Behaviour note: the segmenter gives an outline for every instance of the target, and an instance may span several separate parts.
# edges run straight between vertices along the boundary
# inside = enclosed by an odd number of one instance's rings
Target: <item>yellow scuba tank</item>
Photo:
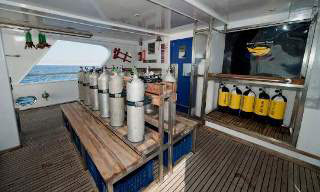
[[[230,97],[230,102],[229,107],[230,113],[235,115],[239,115],[240,106],[241,102],[241,98],[242,94],[241,90],[235,85],[233,85],[233,89],[231,90]]]
[[[264,89],[261,88],[259,89],[260,93],[258,97],[255,102],[255,109],[254,111],[255,115],[255,119],[259,121],[265,122],[266,121],[268,117],[268,113],[270,104],[270,96],[266,93]]]
[[[275,90],[275,91],[277,94],[273,96],[271,100],[271,104],[269,114],[269,121],[271,125],[277,126],[281,126],[283,123],[283,121],[286,109],[287,102],[287,98],[286,97],[282,95],[282,90],[278,89],[280,90]]]
[[[225,85],[221,83],[220,86],[219,90],[218,105],[218,111],[225,112],[229,111],[228,110],[229,102],[229,90]]]
[[[253,114],[255,105],[255,99],[256,95],[252,90],[250,87],[246,86],[246,90],[247,89],[243,94],[243,98],[240,112],[240,116],[246,118],[251,118]]]

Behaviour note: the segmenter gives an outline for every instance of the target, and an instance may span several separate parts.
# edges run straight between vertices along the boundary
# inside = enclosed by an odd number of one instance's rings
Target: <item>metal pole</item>
[[[197,22],[195,22],[193,28],[193,33],[192,50],[192,59],[191,68],[190,81],[189,100],[190,98],[189,106],[189,110],[188,112],[189,116],[193,116],[195,112],[194,108],[195,106],[195,101],[196,91],[194,91],[194,90],[196,86],[196,82],[197,78],[196,76],[198,67],[196,63],[196,38]]]
[[[164,100],[163,96],[164,88],[162,84],[160,87],[161,91],[160,89],[161,100],[160,98],[159,112],[159,121],[158,125],[159,125],[158,129],[160,136],[159,154],[159,179],[161,183],[163,180],[164,173],[163,172],[163,147],[164,129]]]
[[[172,118],[174,114],[173,113],[172,106],[173,108],[173,103],[172,94],[168,99],[169,105],[168,116],[169,114],[168,121],[168,141],[169,145],[168,154],[168,161],[169,173],[172,174],[173,170],[173,118]]]
[[[211,56],[212,38],[212,32],[213,22],[213,18],[211,18],[209,26],[208,36],[207,39],[206,56],[206,60],[204,69],[203,84],[202,100],[201,113],[201,117],[202,119],[205,115],[206,101],[207,89],[208,83],[207,78],[208,80],[208,75],[209,65],[211,61]]]

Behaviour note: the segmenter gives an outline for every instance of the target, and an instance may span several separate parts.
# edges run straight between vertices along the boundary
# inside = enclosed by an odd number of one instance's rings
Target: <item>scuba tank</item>
[[[229,90],[222,82],[219,87],[221,88],[219,88],[218,105],[218,111],[222,112],[226,112],[228,111],[229,101]]]
[[[125,113],[125,104],[124,100],[123,83],[123,77],[119,75],[118,71],[117,69],[113,67],[112,70],[112,74],[109,78],[108,87],[109,85],[109,93],[110,121],[111,126],[116,127],[123,126]]]
[[[90,98],[90,92],[89,77],[91,72],[90,71],[87,67],[84,75],[84,84],[83,82],[84,90],[84,103],[85,105],[89,106],[91,105]]]
[[[270,102],[270,96],[266,93],[264,89],[261,88],[259,89],[260,93],[258,97],[259,98],[256,98],[254,114],[255,112],[255,119],[258,121],[266,122],[268,113]]]
[[[90,93],[90,101],[91,109],[95,111],[99,110],[98,87],[98,75],[94,67],[92,71],[92,72],[89,77]]]
[[[250,87],[246,86],[246,90],[247,89],[243,94],[243,97],[242,104],[240,112],[240,116],[246,118],[251,118],[253,114],[254,110],[255,99],[256,95],[252,90]]]
[[[167,69],[167,73],[166,75],[163,79],[163,82],[177,83],[176,82],[175,76],[174,78],[172,71],[173,73],[173,68],[171,66]],[[167,123],[169,120],[169,101],[165,101],[164,106],[164,119]],[[171,109],[172,114],[173,114],[171,118],[174,125],[176,124],[176,102],[174,101],[172,106]]]
[[[84,94],[83,96],[84,90],[83,82],[84,80],[84,72],[83,67],[80,67],[80,70],[78,74],[78,86],[79,96],[79,100],[82,101],[84,100]]]
[[[144,114],[144,92],[145,90],[144,83],[138,76],[137,70],[134,67],[134,73],[132,78],[127,82],[126,86],[127,96],[126,94],[127,102],[127,121],[128,133],[127,137],[130,142],[140,142],[144,140],[145,127]]]
[[[281,126],[283,123],[283,121],[285,113],[287,101],[287,99],[286,97],[282,95],[282,91],[280,88],[279,90],[275,90],[275,91],[277,94],[272,97],[271,102],[270,110],[269,115],[269,121],[271,125],[276,126]]]
[[[109,75],[106,69],[106,67],[103,67],[103,71],[99,77],[98,80],[98,92],[99,104],[100,116],[104,118],[108,117],[110,116],[109,107],[109,85],[108,87],[109,79]]]
[[[230,97],[230,102],[229,107],[230,113],[235,115],[239,115],[240,106],[241,102],[242,91],[235,85],[233,85],[233,89],[231,90]]]

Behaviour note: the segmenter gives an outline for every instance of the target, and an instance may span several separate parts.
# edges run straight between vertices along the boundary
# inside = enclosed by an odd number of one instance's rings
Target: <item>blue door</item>
[[[178,72],[177,97],[177,101],[176,103],[177,111],[188,113],[190,102],[189,96],[190,94],[190,76],[192,57],[192,38],[184,38],[186,39],[182,39],[171,41],[170,46],[170,63],[173,64],[177,64],[178,68]]]

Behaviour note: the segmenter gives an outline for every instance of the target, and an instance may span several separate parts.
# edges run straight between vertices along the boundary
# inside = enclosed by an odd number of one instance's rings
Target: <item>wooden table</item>
[[[137,168],[143,161],[142,157],[133,150],[130,147],[111,131],[108,129],[99,121],[87,112],[78,102],[61,105],[61,109],[79,138],[83,146],[92,159],[98,170],[108,186],[108,189],[112,189],[112,185],[116,182],[115,179],[121,175],[125,175],[129,172]]]

